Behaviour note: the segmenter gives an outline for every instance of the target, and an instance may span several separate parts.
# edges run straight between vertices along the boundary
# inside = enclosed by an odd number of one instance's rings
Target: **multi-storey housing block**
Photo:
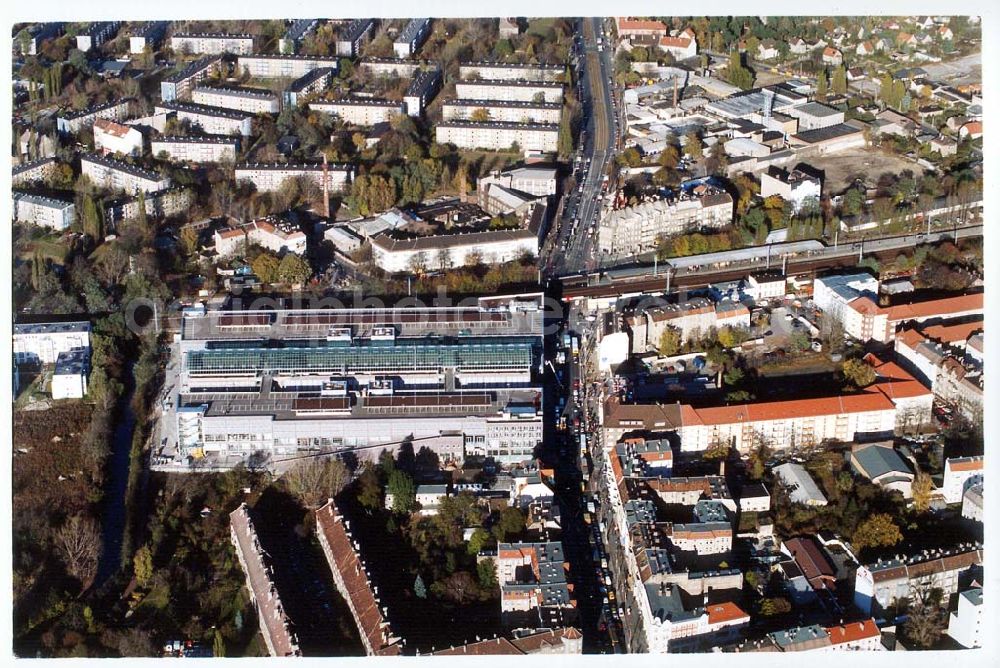
[[[369,41],[374,33],[375,19],[357,19],[352,21],[343,28],[338,36],[336,43],[336,51],[338,56],[345,56],[351,58],[357,57],[363,45]]]
[[[126,119],[131,100],[126,99],[106,103],[77,112],[68,113],[57,117],[56,122],[58,132],[66,134],[76,134],[82,129],[91,127],[97,119],[105,119],[118,122]]]
[[[518,79],[496,80],[480,79],[457,81],[455,85],[455,93],[458,98],[482,100],[519,101],[527,102],[534,101],[541,101],[551,103],[562,103],[563,97],[563,84],[555,82],[527,81]]]
[[[229,135],[238,134],[248,138],[251,134],[252,128],[253,114],[249,112],[190,103],[174,102],[160,102],[155,105],[155,114],[174,114],[179,121],[186,121],[199,128],[205,133],[215,135]]]
[[[259,54],[251,56],[240,56],[236,62],[236,71],[241,74],[247,74],[255,78],[284,78],[297,79],[318,68],[327,68],[337,71],[339,59],[332,57],[324,57],[300,55],[271,55]]]
[[[170,41],[171,48],[177,53],[204,54],[220,54],[251,55],[254,50],[254,36],[249,34],[195,33],[176,32],[171,36]]]
[[[239,87],[211,87],[201,86],[193,89],[192,94],[192,102],[198,104],[214,107],[229,109],[256,114],[261,113],[278,113],[280,109],[280,101],[278,95],[268,90]]]
[[[398,34],[393,44],[393,48],[395,55],[399,58],[408,58],[413,56],[429,35],[431,31],[432,21],[428,18],[415,18],[410,20],[407,24]]]
[[[442,102],[442,113],[444,121],[461,120],[470,120],[474,114],[481,120],[520,123],[560,124],[562,116],[562,105],[558,103],[549,103],[514,101],[482,100],[454,99]]]
[[[329,101],[313,102],[308,105],[310,110],[333,115],[348,123],[363,126],[370,126],[387,122],[394,116],[406,114],[405,103],[373,98],[352,97]]]
[[[440,89],[443,81],[441,71],[438,67],[422,70],[414,76],[404,95],[404,103],[410,116],[420,116]]]
[[[71,202],[32,194],[14,192],[13,197],[13,212],[15,221],[24,222],[46,227],[56,230],[64,230],[75,222],[75,204]]]
[[[495,122],[456,121],[441,122],[435,127],[436,141],[443,144],[450,143],[460,148],[493,150],[498,151],[510,150],[515,147],[522,151],[533,151],[549,153],[554,152],[558,149],[559,125],[551,125]]]
[[[161,99],[165,102],[190,99],[191,92],[196,85],[218,71],[222,61],[220,55],[206,56],[190,63],[181,70],[161,80]]]
[[[559,65],[505,63],[493,62],[465,62],[460,64],[459,77],[463,79],[504,80],[523,81],[538,81],[557,82],[561,83],[565,81],[566,67]]]
[[[633,254],[654,248],[661,237],[704,229],[717,230],[733,224],[733,198],[723,190],[706,186],[699,186],[688,192],[683,192],[673,199],[659,199],[611,211],[603,217],[598,228],[598,244],[603,253]]]
[[[326,167],[322,164],[268,163],[245,163],[235,168],[235,181],[245,180],[253,183],[259,192],[277,191],[287,178],[305,177],[314,182],[321,188],[325,186],[332,192],[344,191],[349,187],[354,173],[354,166],[347,164],[331,164]]]
[[[113,190],[121,190],[131,194],[141,191],[148,193],[167,189],[170,185],[170,179],[155,172],[113,159],[92,154],[81,154],[81,173],[88,177],[95,185]]]
[[[184,162],[199,163],[229,161],[235,161],[239,147],[239,138],[228,136],[164,136],[151,142],[151,152],[154,157],[158,157],[164,154],[169,159]]]

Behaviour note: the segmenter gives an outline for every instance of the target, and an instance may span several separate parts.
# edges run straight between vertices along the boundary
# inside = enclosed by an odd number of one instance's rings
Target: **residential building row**
[[[738,302],[727,301],[714,303],[705,298],[699,297],[677,304],[666,304],[640,309],[626,316],[625,321],[630,335],[631,349],[634,354],[641,354],[659,348],[661,337],[668,328],[678,331],[682,342],[697,340],[709,334],[710,330],[725,327],[750,328],[750,311],[746,306]]]
[[[565,66],[530,63],[470,62],[462,62],[459,68],[459,78],[465,80],[472,80],[477,79],[499,81],[503,80],[518,81],[555,82],[564,83],[566,71]]]
[[[170,179],[156,172],[135,166],[112,158],[89,154],[80,154],[81,173],[89,178],[95,185],[112,190],[120,190],[132,194],[140,191],[148,193],[164,190],[170,187],[171,183]]]
[[[54,400],[83,398],[87,394],[91,345],[90,338],[91,327],[89,322],[14,323],[13,348],[15,366],[24,364],[37,365],[54,365],[50,387],[51,396]]]
[[[160,94],[162,102],[171,102],[179,100],[189,100],[192,91],[197,84],[218,72],[222,60],[220,55],[203,57],[191,62],[179,71],[162,79],[160,86]]]
[[[562,105],[558,103],[518,102],[509,102],[490,100],[451,99],[442,103],[442,115],[444,121],[461,120],[472,120],[473,116],[481,117],[476,120],[516,123],[559,124],[562,117]]]
[[[75,202],[26,193],[13,192],[13,220],[50,228],[59,231],[64,230],[74,223],[76,219]]]
[[[249,181],[261,192],[270,192],[278,190],[287,179],[301,177],[313,182],[321,189],[325,188],[330,192],[344,191],[349,187],[354,175],[354,167],[348,164],[296,163],[245,163],[235,167],[235,181]]]
[[[118,122],[126,119],[131,101],[127,99],[110,102],[79,111],[59,115],[56,120],[57,130],[64,134],[78,134],[82,129],[91,127],[99,119],[105,119]]]
[[[330,114],[349,124],[368,127],[388,122],[395,116],[405,115],[407,110],[405,103],[375,98],[348,97],[334,100],[312,102],[308,104],[310,110]]]
[[[558,124],[531,124],[500,122],[481,122],[456,120],[439,123],[435,128],[435,138],[438,143],[445,144],[449,143],[460,148],[500,151],[510,150],[515,146],[522,151],[532,151],[551,153],[558,150],[558,142],[559,128]]]
[[[150,21],[131,29],[129,36],[129,52],[133,55],[139,55],[144,53],[147,49],[151,52],[155,51],[162,43],[170,24],[170,21]]]
[[[93,125],[94,149],[103,155],[112,154],[121,154],[127,156],[134,156],[141,155],[144,143],[144,138],[141,132],[133,127],[102,118],[95,120]]]
[[[569,587],[567,577],[568,565],[564,557],[562,544],[558,542],[539,543],[499,543],[495,559],[496,576],[500,587],[501,623],[509,629],[540,629],[564,627],[575,624],[577,619],[576,601]]]
[[[393,43],[393,49],[397,58],[412,58],[431,32],[432,22],[430,18],[415,18],[410,20],[398,34]]]
[[[220,162],[226,160],[235,162],[239,148],[239,141],[236,137],[226,136],[163,136],[151,141],[151,152],[154,157],[159,157],[164,154],[167,159],[183,162],[200,163]]]
[[[160,101],[155,106],[155,114],[174,115],[178,121],[187,121],[207,134],[216,135],[229,135],[238,134],[248,138],[251,134],[252,128],[253,114],[248,112],[193,103]]]
[[[16,187],[34,183],[45,182],[55,176],[59,163],[54,157],[49,157],[12,166],[12,186]]]
[[[249,34],[197,33],[174,32],[170,39],[170,45],[172,50],[177,53],[204,54],[218,55],[223,54],[250,55],[254,50],[254,37]]]
[[[542,101],[548,103],[563,103],[563,83],[553,82],[505,79],[499,80],[477,79],[479,80],[460,80],[455,83],[455,91],[456,97],[463,99],[530,102],[535,101]]]
[[[270,91],[261,89],[226,87],[209,87],[202,86],[192,89],[192,103],[256,114],[261,113],[270,113],[275,114],[280,111],[280,101],[278,95]]]
[[[372,39],[376,25],[375,19],[355,19],[342,28],[337,36],[336,47],[337,55],[354,58],[358,56],[362,47]]]
[[[284,78],[297,79],[302,77],[316,69],[325,68],[336,72],[339,65],[339,59],[334,57],[326,57],[299,55],[279,55],[258,54],[254,55],[244,55],[236,58],[236,72],[248,74],[252,77],[265,79],[276,78]]]

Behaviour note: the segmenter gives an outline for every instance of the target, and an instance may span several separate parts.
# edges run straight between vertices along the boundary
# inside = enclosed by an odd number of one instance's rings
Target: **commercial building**
[[[124,155],[135,156],[142,153],[144,139],[142,133],[132,127],[101,118],[96,120],[93,125],[93,132],[95,149],[103,155],[120,153]]]
[[[303,177],[314,182],[322,189],[326,184],[329,191],[336,192],[346,190],[350,185],[354,172],[354,167],[348,164],[330,164],[325,167],[322,163],[245,163],[235,168],[235,180],[252,182],[259,192],[268,192],[278,190],[286,179]]]
[[[496,573],[501,595],[501,620],[503,625],[509,628],[543,629],[567,626],[576,622],[576,604],[567,582],[567,567],[563,554],[562,544],[558,542],[541,543],[501,543],[497,546]]]
[[[907,557],[899,557],[859,566],[856,572],[854,602],[863,613],[890,620],[894,618],[893,609],[903,599],[911,599],[914,588],[940,589],[946,598],[968,586],[974,579],[981,578],[983,553],[981,545],[963,543],[951,549],[926,551]]]
[[[847,304],[862,296],[871,296],[877,298],[879,290],[879,280],[867,273],[856,273],[854,274],[817,277],[813,282],[813,300],[816,307],[823,311],[824,317],[831,318],[836,322],[844,322]]]
[[[93,49],[98,47],[114,38],[118,31],[121,25],[121,21],[92,22],[86,29],[76,35],[76,48],[85,53]]]
[[[566,66],[531,63],[520,64],[516,63],[482,62],[465,62],[460,64],[459,73],[459,79],[470,79],[524,81],[565,82]]]
[[[520,167],[501,172],[494,172],[487,176],[481,177],[477,183],[478,190],[483,191],[495,185],[536,196],[547,196],[556,194],[558,189],[558,169],[551,167]]]
[[[410,78],[423,67],[419,61],[399,58],[370,58],[366,57],[359,61],[357,67],[369,74],[379,77],[387,77]]]
[[[437,66],[429,69],[425,69],[414,76],[404,95],[404,102],[408,115],[415,117],[420,116],[440,89],[443,81],[441,71]]]
[[[297,79],[319,68],[328,68],[336,72],[339,62],[337,58],[299,55],[272,55],[259,54],[251,56],[240,56],[236,62],[236,70],[240,73],[245,73],[255,78],[284,78]]]
[[[208,87],[200,86],[192,90],[192,102],[198,104],[214,107],[229,109],[256,114],[261,113],[278,113],[280,109],[280,101],[277,94],[267,90],[238,87]]]
[[[13,166],[12,171],[12,181],[11,185],[15,187],[34,183],[47,181],[54,176],[59,164],[55,157],[50,157],[28,162]]]
[[[893,491],[898,491],[907,499],[912,497],[911,489],[914,478],[914,474],[910,467],[896,451],[891,444],[872,443],[853,446],[851,453],[851,466],[855,472],[877,485]]]
[[[151,141],[151,152],[154,157],[158,157],[164,154],[169,159],[184,162],[201,163],[220,162],[224,160],[235,161],[239,147],[239,141],[236,137],[224,136],[165,136]]]
[[[464,80],[455,82],[455,93],[458,98],[465,99],[533,102],[538,101],[550,103],[562,103],[563,95],[563,84],[555,82],[529,81],[523,80],[494,80],[481,79],[477,80]]]
[[[562,117],[562,105],[558,103],[543,103],[539,102],[484,100],[454,99],[442,102],[442,115],[444,121],[459,120],[470,120],[475,113],[482,120],[518,123],[532,123],[559,124]]]
[[[199,127],[205,133],[215,135],[229,135],[238,134],[248,138],[251,134],[253,114],[245,111],[240,111],[191,103],[173,102],[158,102],[155,107],[155,114],[175,114],[178,121],[187,121],[193,125]]]
[[[791,502],[811,506],[827,506],[827,500],[805,468],[796,463],[786,463],[772,469],[774,473],[788,488]]]
[[[716,230],[732,225],[734,209],[732,197],[722,189],[705,186],[700,186],[687,192],[682,191],[675,199],[658,199],[611,211],[601,218],[598,229],[598,244],[603,253],[633,254],[654,248],[660,237],[707,229]]]
[[[89,362],[90,352],[89,348],[75,348],[59,353],[56,360],[51,382],[51,395],[53,399],[81,399],[87,394],[87,380],[89,372]]]
[[[171,48],[175,53],[204,54],[220,54],[251,55],[254,50],[254,37],[248,34],[198,33],[190,33],[176,32],[171,36],[170,41]]]
[[[13,351],[16,364],[55,364],[60,354],[77,349],[90,349],[90,323],[85,321],[77,322],[58,322],[23,324],[13,324]]]
[[[493,457],[501,462],[530,460],[542,437],[541,391],[536,381],[541,368],[542,316],[537,295],[484,298],[476,306],[445,308],[365,308],[224,312],[185,315],[181,325],[177,420],[179,456],[204,458],[219,468],[231,466],[258,452],[274,461],[309,454],[352,452],[360,458],[376,458],[383,450],[396,451],[404,442],[436,452],[443,461],[462,461],[467,453]]]
[[[765,199],[770,196],[777,195],[787,202],[792,203],[794,211],[799,211],[806,200],[812,198],[817,209],[821,195],[821,182],[819,178],[795,168],[791,172],[775,167],[771,167],[765,172],[761,174],[761,184],[760,195]]]
[[[294,19],[283,36],[279,41],[279,52],[282,54],[294,54],[297,50],[302,40],[316,29],[319,23],[318,19],[306,19]]]
[[[156,172],[137,167],[111,158],[99,156],[92,154],[81,154],[80,158],[82,174],[88,177],[95,185],[112,190],[121,190],[131,194],[141,191],[148,193],[164,190],[170,187],[170,179]]]
[[[338,36],[336,43],[336,52],[338,56],[346,56],[350,58],[358,57],[361,47],[370,40],[375,30],[375,19],[356,19],[352,21],[343,28]]]
[[[844,123],[845,119],[844,112],[818,102],[809,102],[801,105],[790,106],[784,113],[798,119],[798,128],[800,132],[825,128]]]
[[[410,20],[407,24],[399,33],[393,43],[393,49],[397,58],[408,58],[414,55],[426,39],[430,33],[432,24],[431,19],[427,18],[415,18]]]
[[[983,587],[976,587],[959,593],[957,610],[949,615],[949,621],[947,633],[953,640],[963,647],[969,649],[982,647],[983,631],[982,627],[983,607]]]
[[[333,115],[347,123],[362,126],[371,126],[388,121],[396,115],[406,115],[406,107],[404,103],[374,98],[351,97],[334,100],[308,103],[310,110]]]
[[[337,589],[350,610],[367,655],[372,656],[392,656],[401,654],[405,642],[393,634],[387,615],[387,609],[381,604],[357,547],[357,542],[352,539],[348,520],[339,512],[332,498],[325,505],[315,511],[317,537],[331,571]]]
[[[218,70],[221,63],[221,55],[203,57],[190,63],[181,70],[163,79],[160,86],[161,98],[163,102],[170,102],[189,99],[192,90],[198,83],[206,79]]]
[[[537,151],[550,153],[558,150],[559,125],[528,124],[496,122],[446,121],[436,125],[436,142],[441,143],[449,143],[461,148],[495,150],[493,151],[510,150],[515,146],[522,151]]]
[[[269,556],[260,543],[247,503],[242,504],[230,514],[230,538],[245,576],[247,588],[251,602],[258,614],[258,626],[271,657],[302,656],[298,641],[273,579],[273,571]]]
[[[46,227],[56,230],[64,230],[75,222],[75,206],[73,202],[31,194],[13,192],[13,220]]]
[[[249,222],[239,226],[222,228],[214,233],[215,249],[219,256],[229,256],[242,251],[249,245],[255,244],[277,253],[289,252],[304,256],[307,246],[307,236],[296,226],[288,222],[269,217]]]
[[[130,53],[134,55],[142,54],[148,49],[152,52],[158,49],[164,38],[170,23],[169,21],[150,21],[134,29],[129,36]]]
[[[308,72],[294,81],[283,91],[282,97],[285,107],[297,107],[301,99],[325,90],[329,85],[335,72],[333,68],[321,67]]]
[[[91,107],[82,111],[62,114],[57,117],[56,122],[58,132],[65,134],[76,134],[82,129],[90,127],[99,119],[105,119],[118,122],[126,119],[131,100],[125,99]]]
[[[865,123],[857,120],[851,120],[844,123],[835,124],[815,129],[802,131],[792,135],[788,139],[790,147],[796,149],[799,156],[825,155],[865,147],[867,143],[864,134]]]

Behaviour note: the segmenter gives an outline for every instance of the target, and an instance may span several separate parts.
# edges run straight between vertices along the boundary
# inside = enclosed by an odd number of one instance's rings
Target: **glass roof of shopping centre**
[[[450,344],[420,342],[401,345],[404,340],[397,340],[396,345],[371,343],[347,345],[324,345],[305,347],[268,348],[250,345],[188,351],[186,360],[187,372],[196,374],[266,372],[289,373],[302,372],[347,374],[353,372],[377,371],[382,372],[419,370],[453,367],[464,369],[504,369],[525,368],[532,364],[532,342],[522,339],[499,342],[477,343],[462,342]]]

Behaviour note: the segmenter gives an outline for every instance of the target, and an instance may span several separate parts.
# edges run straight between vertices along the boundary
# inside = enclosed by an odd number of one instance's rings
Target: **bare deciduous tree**
[[[308,508],[317,508],[329,498],[337,495],[350,480],[350,473],[344,463],[338,458],[328,458],[321,460],[313,459],[297,465],[284,474],[285,483],[289,492],[295,496]]]
[[[56,543],[66,564],[68,572],[82,582],[87,582],[95,575],[98,557],[100,552],[100,534],[98,524],[92,518],[77,515],[70,518],[56,535]]]

